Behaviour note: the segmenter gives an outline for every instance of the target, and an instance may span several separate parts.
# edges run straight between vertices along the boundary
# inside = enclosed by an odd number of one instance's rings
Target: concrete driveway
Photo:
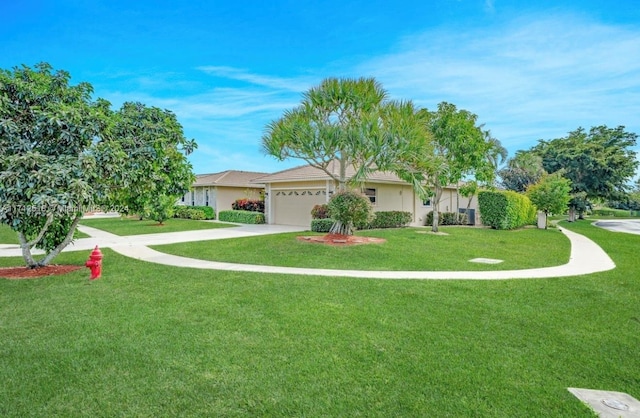
[[[614,232],[621,232],[640,235],[640,219],[616,219],[614,220],[601,220],[594,222],[594,225]]]

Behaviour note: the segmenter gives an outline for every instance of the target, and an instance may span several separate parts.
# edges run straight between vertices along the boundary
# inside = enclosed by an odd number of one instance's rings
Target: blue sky
[[[504,0],[320,1],[313,2],[280,0],[262,1],[67,0],[49,1],[26,0],[2,3],[0,17],[0,69],[45,61],[72,74],[73,82],[87,81],[95,87],[94,97],[107,98],[116,108],[126,101],[137,101],[175,111],[187,137],[196,139],[199,149],[189,158],[198,174],[233,169],[272,172],[302,164],[299,159],[280,162],[260,151],[260,141],[266,124],[300,102],[301,94],[327,77],[375,77],[394,99],[413,100],[417,105],[431,109],[444,100],[477,114],[480,122],[512,153],[533,146],[540,139],[558,138],[579,127],[626,125],[627,130],[640,134],[640,8],[635,0],[509,1]]]

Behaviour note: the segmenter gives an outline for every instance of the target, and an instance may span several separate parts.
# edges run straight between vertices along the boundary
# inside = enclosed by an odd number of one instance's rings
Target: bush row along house
[[[231,170],[213,174],[198,175],[191,191],[183,196],[181,203],[187,205],[204,205],[213,207],[217,213],[222,210],[230,210],[232,201],[243,198],[256,199],[265,196],[265,219],[268,224],[311,226],[311,210],[316,204],[326,204],[337,189],[335,181],[324,171],[308,165],[304,165],[271,174]],[[427,214],[434,209],[430,200],[423,201],[413,190],[412,186],[391,173],[383,172],[376,172],[369,177],[362,188],[363,193],[369,198],[375,211],[404,211],[412,214],[411,226],[420,226],[425,224]],[[463,212],[467,207],[468,199],[460,195],[454,185],[445,189],[440,201],[440,212]],[[479,223],[477,205],[477,198],[473,198],[468,214],[471,225]],[[332,172],[338,172],[338,163],[330,165]],[[347,177],[353,175],[353,168],[347,171]]]

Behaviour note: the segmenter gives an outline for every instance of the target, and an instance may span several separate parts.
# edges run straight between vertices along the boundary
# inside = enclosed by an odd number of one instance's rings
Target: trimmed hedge
[[[468,225],[468,219],[467,215],[463,213],[447,212],[439,212],[438,224],[439,226],[456,225]],[[427,215],[425,222],[426,226],[433,226],[433,211],[430,211]]]
[[[174,217],[183,219],[204,220],[206,219],[209,220],[215,219],[215,212],[212,207],[204,206],[184,206],[180,205],[175,207]]]
[[[405,227],[412,221],[412,215],[410,212],[398,211],[380,211],[374,213],[374,219],[364,227],[358,229],[372,229],[395,228]]]
[[[534,224],[536,217],[536,209],[527,196],[511,191],[481,191],[478,195],[479,208],[481,216],[482,223],[495,229],[516,229],[528,224]]]
[[[259,212],[264,213],[265,209],[265,204],[264,200],[252,199],[242,198],[244,199],[238,199],[232,203],[232,210],[246,211]]]
[[[620,209],[604,208],[599,209],[594,209],[590,212],[592,216],[598,216],[619,217],[635,217],[640,216],[640,211],[624,210]]]
[[[329,218],[323,218],[321,219],[313,219],[311,222],[311,231],[316,232],[327,233],[330,231],[331,227],[335,221],[333,219]]]
[[[265,219],[264,214],[260,212],[249,211],[233,210],[219,212],[219,221],[229,222],[249,224],[265,224]]]

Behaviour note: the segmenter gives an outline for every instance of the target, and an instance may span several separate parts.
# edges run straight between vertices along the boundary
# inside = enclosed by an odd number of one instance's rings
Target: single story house
[[[311,226],[311,210],[316,204],[326,204],[337,188],[336,182],[325,172],[308,164],[255,178],[250,182],[264,187],[266,223],[273,224]],[[412,186],[392,173],[384,172],[375,172],[368,178],[362,190],[369,198],[375,211],[404,211],[412,213],[412,226],[425,225],[427,214],[434,209],[430,200],[423,201],[413,190]],[[445,188],[440,201],[440,212],[464,211],[467,207],[468,199],[458,194],[455,186]],[[477,198],[473,198],[469,212],[470,224],[479,224],[479,214],[477,208]],[[337,162],[330,164],[332,172],[338,173],[339,166]],[[347,177],[353,176],[353,167],[347,170]]]
[[[177,203],[189,206],[209,206],[213,208],[216,214],[216,220],[220,211],[232,209],[231,205],[235,200],[244,198],[253,199],[260,199],[264,190],[264,185],[260,183],[252,183],[250,180],[267,175],[269,173],[229,170],[217,173],[197,175],[194,183],[190,191],[185,194]]]

